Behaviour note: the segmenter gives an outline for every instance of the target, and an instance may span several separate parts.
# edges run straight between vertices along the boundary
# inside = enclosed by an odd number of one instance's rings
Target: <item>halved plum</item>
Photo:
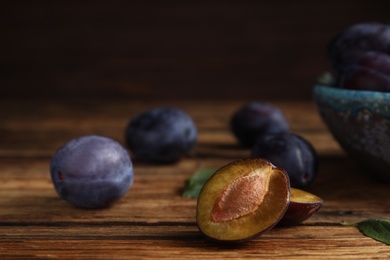
[[[309,218],[320,209],[323,204],[323,200],[319,197],[309,192],[294,188],[290,188],[290,202],[287,210],[283,217],[278,224],[278,226],[287,226],[296,225],[301,223]]]
[[[196,216],[199,229],[205,236],[218,241],[231,242],[236,242],[245,241],[256,237],[277,224],[288,208],[290,195],[290,185],[287,173],[282,169],[275,166],[267,160],[260,158],[252,158],[234,161],[218,169],[205,184],[200,192],[197,203],[197,211]]]

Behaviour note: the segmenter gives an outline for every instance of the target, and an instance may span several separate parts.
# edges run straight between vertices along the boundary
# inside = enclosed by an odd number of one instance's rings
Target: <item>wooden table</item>
[[[90,259],[229,259],[268,259],[272,258],[295,259],[343,259],[390,258],[390,247],[365,236],[354,227],[340,225],[344,222],[354,222],[369,218],[389,218],[390,202],[388,198],[389,186],[373,180],[341,150],[329,133],[319,117],[314,104],[310,102],[273,102],[284,111],[293,131],[307,138],[316,148],[320,158],[320,169],[317,179],[307,190],[323,198],[325,203],[318,213],[301,225],[287,228],[274,228],[260,237],[240,246],[224,246],[213,243],[203,237],[198,230],[195,219],[196,200],[181,198],[185,180],[201,167],[219,167],[233,160],[249,156],[249,151],[238,146],[229,128],[230,115],[245,102],[239,100],[233,101],[156,101],[144,102],[128,100],[105,100],[101,101],[87,100],[0,100],[0,259],[16,258],[21,259],[39,258]],[[67,140],[81,135],[96,134],[111,137],[124,144],[124,129],[131,116],[147,108],[167,105],[183,108],[194,118],[199,130],[199,141],[192,157],[183,159],[176,164],[163,166],[134,163],[135,181],[130,191],[117,203],[110,208],[97,210],[86,210],[73,207],[58,197],[52,185],[49,173],[49,160],[55,150]]]

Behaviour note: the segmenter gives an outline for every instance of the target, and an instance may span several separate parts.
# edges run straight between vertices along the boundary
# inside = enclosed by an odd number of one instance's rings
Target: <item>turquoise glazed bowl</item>
[[[390,183],[390,92],[381,92],[357,90],[344,89],[321,85],[315,85],[313,88],[313,95],[320,115],[335,139],[348,154],[364,167],[368,174]]]

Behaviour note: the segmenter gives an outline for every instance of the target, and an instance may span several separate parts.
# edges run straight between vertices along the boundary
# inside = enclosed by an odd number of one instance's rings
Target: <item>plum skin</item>
[[[297,225],[303,222],[308,219],[316,213],[322,206],[324,202],[322,199],[311,193],[306,191],[294,188],[290,188],[290,202],[288,208],[283,217],[277,224],[279,226],[288,226]]]
[[[390,55],[390,26],[387,24],[376,22],[366,22],[364,23],[360,23],[354,24],[348,27],[335,36],[328,45],[328,56],[331,63],[335,70],[340,73],[350,64],[355,64],[358,59],[367,51],[375,51]]]
[[[341,88],[356,90],[364,90],[386,92],[390,92],[390,74],[387,75],[379,72],[377,70],[366,67],[359,66],[355,65],[357,66],[352,66],[345,70],[344,74],[340,78],[339,84]]]
[[[366,90],[386,92],[390,92],[390,56],[384,53],[370,51],[363,54],[355,63],[345,67],[344,72],[340,75],[339,80],[339,86],[343,88],[359,90]]]
[[[255,143],[256,139],[264,135],[289,131],[289,125],[281,110],[272,104],[267,102],[254,101],[246,104],[233,114],[230,123],[232,132],[242,145],[246,147],[252,147]]]
[[[132,162],[126,150],[117,142],[109,138],[100,136],[90,135],[76,138],[69,141],[59,148],[52,157],[50,163],[50,168],[51,178],[56,191],[61,198],[78,207],[83,208],[102,208],[107,207],[125,195],[133,184],[134,175]]]
[[[131,118],[125,130],[125,137],[127,145],[136,160],[155,163],[173,163],[179,160],[193,149],[197,142],[197,129],[195,124],[191,117],[184,111],[176,108],[162,107],[157,107],[142,112]]]
[[[252,149],[251,155],[255,158],[258,157],[268,159],[275,165],[284,169],[289,176],[291,187],[300,188],[306,187],[312,183],[316,177],[318,170],[318,156],[313,146],[304,138],[294,133],[283,133],[279,134],[273,134],[264,136],[258,140]]]
[[[367,22],[354,24],[348,27],[335,36],[328,45],[328,57],[336,74],[337,81],[335,85],[342,88],[357,90],[364,90],[386,92],[390,92],[390,28],[389,24],[376,22]]]

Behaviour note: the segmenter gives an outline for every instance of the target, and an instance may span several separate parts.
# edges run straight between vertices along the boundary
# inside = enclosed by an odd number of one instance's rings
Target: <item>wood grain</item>
[[[127,100],[58,100],[54,101],[40,100],[1,100],[0,108],[0,259],[215,259],[257,259],[261,258],[300,259],[365,259],[372,258],[385,259],[390,257],[390,247],[362,235],[356,228],[341,225],[342,222],[354,222],[369,218],[389,218],[390,202],[387,198],[389,186],[372,179],[353,161],[344,153],[333,139],[317,114],[314,104],[310,102],[281,102],[275,103],[283,109],[294,131],[310,139],[320,156],[320,172],[315,182],[306,189],[325,199],[325,204],[315,216],[298,226],[283,228],[274,228],[262,236],[248,243],[236,246],[226,246],[213,243],[204,238],[197,229],[195,217],[196,200],[181,198],[185,180],[200,167],[218,167],[233,160],[248,156],[249,151],[238,146],[228,127],[230,116],[243,102],[239,100],[226,102],[206,101],[201,103],[185,101],[142,102]],[[114,138],[123,144],[123,130],[132,115],[147,108],[167,104],[185,109],[194,119],[199,129],[199,142],[191,157],[185,158],[176,164],[160,166],[134,162],[135,180],[133,187],[124,197],[110,208],[98,210],[86,210],[75,208],[59,198],[52,185],[49,174],[49,160],[54,151],[64,142],[79,135],[98,134]]]

